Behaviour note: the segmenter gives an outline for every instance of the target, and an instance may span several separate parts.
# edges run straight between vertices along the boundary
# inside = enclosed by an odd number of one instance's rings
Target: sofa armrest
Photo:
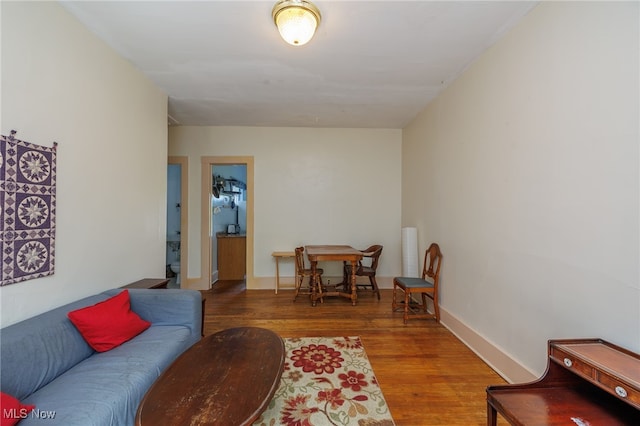
[[[199,339],[202,328],[202,296],[200,292],[196,290],[176,289],[128,289],[130,296],[132,311],[136,312],[140,317],[150,322],[154,325],[183,325],[189,328],[192,334]],[[103,292],[110,297],[123,291],[120,287]]]

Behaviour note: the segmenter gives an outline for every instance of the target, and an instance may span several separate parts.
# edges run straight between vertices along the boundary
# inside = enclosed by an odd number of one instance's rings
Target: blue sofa
[[[132,311],[153,324],[136,337],[109,351],[98,353],[90,347],[67,317],[68,312],[100,302],[119,293],[123,289],[113,289],[74,302],[4,328],[0,330],[0,388],[2,392],[12,395],[25,404],[35,404],[35,410],[21,420],[19,426],[39,424],[73,426],[105,425],[120,426],[133,425],[137,408],[145,393],[162,372],[182,353],[201,338],[201,295],[199,291],[168,289],[159,290],[145,289],[129,289]]]

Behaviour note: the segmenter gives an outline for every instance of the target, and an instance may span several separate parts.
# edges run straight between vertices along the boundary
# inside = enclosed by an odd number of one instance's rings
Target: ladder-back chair
[[[304,253],[304,247],[295,247],[295,281],[296,279],[295,285],[294,302],[299,294],[305,294],[310,295],[312,294],[313,278],[312,269],[305,266]],[[309,284],[308,289],[302,292],[302,287],[305,277],[309,278],[308,282]],[[323,269],[317,267],[316,271],[319,276],[320,285],[322,285],[322,279]]]
[[[363,258],[357,265],[355,275],[358,276],[368,277],[369,281],[369,284],[360,284],[356,283],[356,287],[371,287],[373,293],[377,294],[378,301],[380,298],[380,293],[376,279],[376,272],[380,256],[383,249],[383,245],[373,245],[362,251]],[[350,292],[351,265],[345,262],[344,261],[343,270],[343,280],[345,291]]]
[[[392,308],[394,311],[400,307],[403,307],[404,311],[403,321],[406,324],[410,316],[414,318],[435,318],[436,322],[440,322],[440,315],[438,303],[438,296],[439,276],[442,258],[443,256],[437,243],[432,243],[425,253],[423,268],[421,278],[409,277],[396,277],[393,281],[393,295]],[[434,313],[432,314],[427,311],[427,297],[433,301]],[[400,302],[397,301],[397,291],[401,289],[404,293],[404,300]],[[421,294],[421,302],[413,301],[411,297],[412,294]]]

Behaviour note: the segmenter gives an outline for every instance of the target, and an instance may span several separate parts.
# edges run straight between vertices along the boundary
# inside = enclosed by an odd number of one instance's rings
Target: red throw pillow
[[[91,347],[98,352],[104,352],[114,348],[138,335],[149,327],[151,323],[140,318],[136,313],[131,311],[129,293],[127,289],[117,295],[91,306],[79,309],[68,313],[68,317]]]
[[[0,405],[2,413],[0,426],[12,426],[17,424],[22,419],[27,417],[28,415],[35,407],[34,405],[24,405],[19,400],[12,396],[2,392],[0,392]]]

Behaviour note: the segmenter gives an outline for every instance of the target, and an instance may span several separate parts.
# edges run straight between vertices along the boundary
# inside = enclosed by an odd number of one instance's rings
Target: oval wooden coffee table
[[[148,426],[167,425],[214,425],[231,426],[252,424],[266,408],[279,385],[284,365],[285,351],[282,339],[270,330],[253,327],[241,327],[224,330],[204,338],[178,357],[148,390],[138,408],[135,424]]]

